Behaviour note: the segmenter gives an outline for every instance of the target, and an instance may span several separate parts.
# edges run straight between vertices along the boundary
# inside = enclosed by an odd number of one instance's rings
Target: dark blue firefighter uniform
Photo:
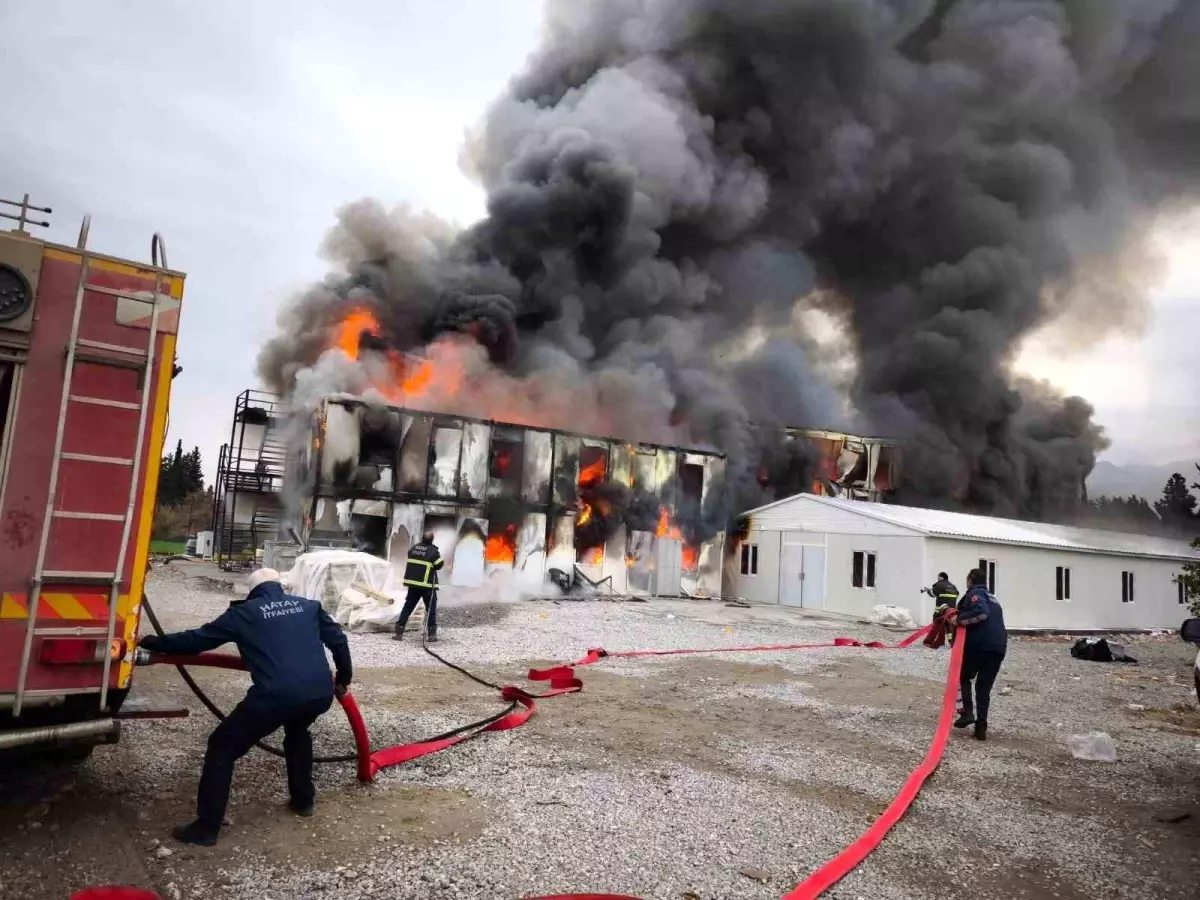
[[[215,839],[223,821],[228,801],[235,762],[256,743],[282,727],[291,808],[298,812],[310,812],[316,795],[312,779],[313,753],[309,728],[332,704],[335,683],[325,653],[326,646],[333,653],[337,685],[350,685],[353,667],[345,634],[316,601],[285,594],[279,582],[270,581],[252,588],[245,600],[233,602],[223,615],[198,629],[162,636],[146,636],[139,644],[149,651],[190,656],[229,643],[236,643],[253,683],[246,696],[209,737],[198,793],[197,820],[190,828],[197,837]]]
[[[423,601],[426,609],[426,632],[429,638],[436,639],[437,629],[436,609],[438,577],[436,572],[444,567],[444,561],[437,546],[431,542],[423,540],[412,547],[407,557],[403,583],[409,589],[395,628],[395,635],[398,640],[402,637],[408,621],[417,604]]]
[[[1007,634],[1001,605],[982,585],[970,587],[957,604],[959,624],[967,627],[960,684],[963,720],[975,719],[977,733],[986,734],[991,691],[1006,654],[1007,646]],[[973,703],[971,683],[974,679],[975,686]]]

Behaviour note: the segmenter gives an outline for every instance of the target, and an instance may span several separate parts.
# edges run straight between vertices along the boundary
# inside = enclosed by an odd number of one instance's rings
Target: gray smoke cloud
[[[1163,207],[1194,202],[1200,146],[1200,4],[1168,0],[567,0],[549,4],[545,40],[469,142],[465,159],[488,193],[487,218],[460,234],[433,218],[363,200],[344,209],[324,248],[339,271],[281,313],[281,333],[261,352],[260,375],[280,391],[352,388],[320,359],[335,323],[354,305],[375,309],[390,347],[444,354],[479,345],[467,379],[439,404],[504,419],[504,407],[519,406],[520,420],[645,440],[709,444],[729,454],[731,503],[742,509],[805,484],[804,455],[780,450],[774,426],[845,427],[906,440],[900,500],[1025,517],[1054,518],[1070,511],[1105,439],[1088,403],[1015,378],[1009,368],[1023,338],[1050,321],[1073,322],[1088,340],[1139,323],[1144,310],[1143,227]],[[813,297],[844,328],[854,364],[850,379],[833,371],[795,312]]]

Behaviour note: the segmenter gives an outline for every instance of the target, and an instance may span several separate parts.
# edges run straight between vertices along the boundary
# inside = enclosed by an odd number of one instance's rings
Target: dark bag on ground
[[[1102,638],[1094,641],[1086,638],[1080,638],[1071,649],[1071,655],[1075,658],[1089,661],[1106,662],[1115,662],[1136,664],[1137,660],[1129,656],[1122,645],[1111,643]]]

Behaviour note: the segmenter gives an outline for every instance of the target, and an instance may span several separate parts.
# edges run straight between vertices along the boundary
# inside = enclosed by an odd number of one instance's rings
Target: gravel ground
[[[281,761],[255,751],[239,764],[229,822],[218,847],[204,851],[170,843],[169,825],[189,818],[209,719],[170,668],[140,670],[137,690],[189,703],[191,718],[128,724],[121,742],[73,769],[42,766],[0,771],[0,897],[62,899],[86,884],[122,882],[156,889],[164,898],[512,898],[564,891],[607,890],[655,900],[766,900],[779,896],[860,834],[884,808],[928,748],[949,655],[919,648],[902,651],[847,649],[614,659],[581,670],[584,692],[540,702],[531,723],[383,772],[373,786],[358,785],[350,764],[320,766],[318,815],[309,821],[287,816]],[[954,900],[958,898],[1195,898],[1200,880],[1200,732],[1187,647],[1170,638],[1126,641],[1138,667],[1076,662],[1063,641],[1015,639],[993,697],[992,738],[984,745],[956,732],[940,770],[881,848],[826,896],[848,900]],[[589,646],[612,650],[819,642],[840,635],[895,641],[885,629],[773,609],[740,609],[707,602],[550,602],[462,603],[449,591],[441,600],[441,653],[493,680],[516,681],[529,665],[579,658]],[[379,635],[352,635],[357,694],[376,747],[415,740],[499,710],[494,694],[438,665],[414,643],[396,644]],[[178,564],[154,571],[149,596],[168,628],[192,627],[216,615],[232,596],[212,567]],[[1119,750],[1116,764],[1075,761],[1064,746],[1068,734],[1107,730]],[[196,676],[219,704],[231,707],[246,686],[240,674],[205,670]],[[318,753],[347,753],[349,734],[336,710],[316,726]]]

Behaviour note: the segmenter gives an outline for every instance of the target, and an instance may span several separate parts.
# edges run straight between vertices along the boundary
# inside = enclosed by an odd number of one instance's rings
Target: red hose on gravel
[[[372,750],[368,731],[360,709],[352,693],[348,691],[337,698],[348,720],[355,742],[358,779],[363,782],[372,782],[379,771],[435,753],[489,732],[509,730],[523,725],[535,712],[534,700],[578,692],[582,689],[582,683],[569,667],[558,667],[544,672],[529,671],[529,680],[549,682],[549,689],[537,695],[513,686],[505,686],[500,689],[500,698],[510,705],[504,712],[445,735],[426,740]],[[190,656],[150,653],[149,664],[211,667],[235,670],[245,670],[241,656],[225,653],[207,652]]]
[[[930,746],[921,764],[909,775],[895,798],[879,818],[854,842],[785,895],[781,900],[814,900],[848,874],[878,847],[892,827],[899,821],[914,801],[924,783],[937,768],[944,753],[954,716],[965,642],[962,626],[953,644],[938,723]],[[601,648],[593,649],[574,665],[591,665],[607,657],[626,658],[718,652],[786,650],[852,646],[879,649],[902,649],[910,646],[930,631],[933,626],[929,625],[910,635],[894,646],[878,642],[862,643],[852,639],[840,638],[829,644],[763,646],[709,650],[630,651],[607,653]],[[528,899],[533,900],[631,900],[620,895],[598,894],[562,894]]]
[[[864,643],[850,638],[835,638],[832,642],[811,644],[762,645],[739,647],[608,652],[601,648],[591,649],[575,663],[527,672],[528,680],[549,682],[549,691],[536,695],[512,686],[501,687],[501,698],[510,703],[509,709],[472,730],[466,729],[433,739],[371,751],[369,734],[355,698],[348,692],[338,698],[349,722],[356,746],[358,780],[371,782],[380,770],[438,752],[487,732],[508,730],[524,724],[535,712],[534,699],[581,691],[583,682],[575,675],[574,668],[594,664],[606,658],[631,658],[736,652],[763,652],[848,647],[880,649],[905,649],[920,639],[934,626],[928,625],[892,645],[879,642]],[[960,639],[953,644],[938,724],[930,746],[921,764],[909,775],[893,802],[862,836],[785,895],[781,900],[813,900],[859,865],[880,843],[915,800],[922,786],[937,767],[943,756],[954,714],[965,641]],[[191,657],[152,654],[152,662],[243,669],[242,658],[230,654],[204,653]],[[624,894],[555,894],[527,900],[639,900]]]

